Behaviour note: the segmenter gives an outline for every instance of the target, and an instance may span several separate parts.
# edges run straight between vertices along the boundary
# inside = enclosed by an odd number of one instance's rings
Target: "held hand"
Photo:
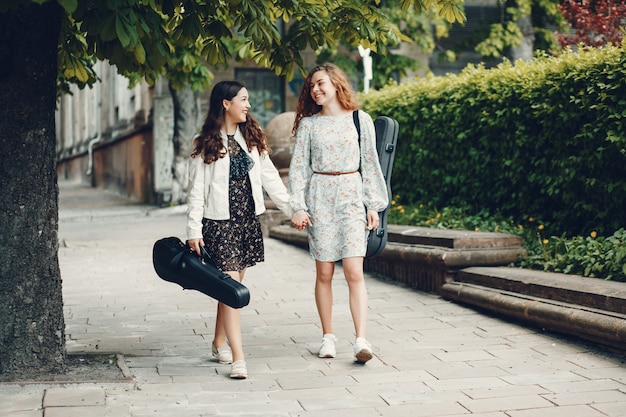
[[[303,210],[298,211],[293,213],[292,218],[292,224],[298,231],[304,230],[308,226],[312,226],[309,213]]]
[[[191,239],[187,241],[188,246],[190,247],[192,251],[196,253],[199,257],[201,254],[200,246],[204,246],[204,241],[200,238],[196,239]]]
[[[379,216],[377,211],[368,209],[367,212],[367,230],[376,230],[379,226]]]

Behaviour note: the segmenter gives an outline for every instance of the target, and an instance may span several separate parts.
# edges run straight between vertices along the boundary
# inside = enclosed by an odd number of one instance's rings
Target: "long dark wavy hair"
[[[345,73],[338,67],[331,63],[325,63],[313,67],[309,72],[304,82],[299,98],[296,111],[296,116],[293,127],[292,133],[295,135],[300,122],[303,117],[307,117],[317,113],[322,109],[322,106],[317,105],[311,96],[311,80],[314,74],[320,71],[325,71],[329,76],[330,81],[337,90],[337,97],[341,106],[347,110],[354,110],[358,109],[358,104],[355,93]]]
[[[226,155],[227,149],[224,145],[220,130],[225,122],[225,109],[223,105],[223,100],[232,100],[245,85],[241,82],[237,81],[221,81],[214,86],[210,96],[209,107],[203,126],[199,135],[194,141],[191,157],[201,156],[205,163],[209,164]],[[246,121],[238,124],[241,132],[246,142],[249,152],[256,146],[259,153],[268,152],[272,152],[267,144],[267,139],[257,120],[248,112]]]

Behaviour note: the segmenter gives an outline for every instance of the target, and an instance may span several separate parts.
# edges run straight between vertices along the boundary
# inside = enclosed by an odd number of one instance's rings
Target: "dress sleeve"
[[[289,169],[288,185],[289,193],[289,201],[293,211],[303,210],[308,211],[306,203],[306,192],[312,173],[310,153],[311,147],[311,127],[308,118],[303,118],[301,121],[295,136],[295,142]]]
[[[389,197],[386,182],[382,173],[376,146],[376,137],[374,125],[371,117],[367,112],[359,111],[359,115],[361,128],[361,171],[363,182],[363,202],[366,208],[377,211],[381,211],[387,208],[389,204]]]

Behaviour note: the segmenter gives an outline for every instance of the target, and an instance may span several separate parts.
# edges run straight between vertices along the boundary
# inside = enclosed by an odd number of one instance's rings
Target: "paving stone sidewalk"
[[[241,311],[244,344],[250,378],[232,381],[228,376],[229,366],[216,363],[209,355],[217,302],[203,295],[160,280],[152,268],[151,252],[154,241],[164,236],[184,237],[185,215],[180,208],[159,209],[130,203],[107,192],[61,183],[60,233],[61,247],[59,253],[62,275],[68,352],[115,353],[121,356],[123,367],[132,380],[45,384],[0,384],[0,417],[194,417],[217,416],[346,417],[398,416],[493,417],[626,417],[626,364],[622,355],[603,351],[588,344],[513,323],[367,275],[369,298],[368,338],[373,345],[375,357],[364,366],[352,363],[353,330],[348,304],[348,293],[340,265],[336,268],[334,322],[339,342],[337,359],[321,359],[316,356],[321,334],[313,296],[314,264],[306,251],[270,238],[266,240],[266,262],[249,269],[244,283],[251,289],[251,303]]]

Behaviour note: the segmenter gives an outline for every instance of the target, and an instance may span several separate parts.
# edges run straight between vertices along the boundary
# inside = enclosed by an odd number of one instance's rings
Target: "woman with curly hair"
[[[255,119],[250,114],[249,94],[243,83],[236,81],[224,81],[216,84],[211,93],[208,112],[200,134],[195,137],[190,161],[187,230],[188,246],[200,256],[201,252],[200,245],[204,247],[220,269],[239,282],[243,280],[247,268],[264,261],[264,247],[259,215],[265,211],[263,189],[285,215],[291,216],[288,194],[276,168],[270,159],[266,136]],[[242,343],[239,311],[219,302],[217,310],[214,338],[212,344],[212,354],[221,363],[232,363],[229,377],[240,379],[248,378]]]
[[[363,364],[373,357],[371,346],[366,339],[367,292],[364,280],[363,265],[368,233],[379,226],[378,212],[389,206],[387,188],[378,159],[374,124],[370,116],[358,108],[355,94],[345,74],[334,64],[323,64],[315,67],[309,72],[299,98],[293,130],[295,143],[289,170],[289,185],[290,201],[293,211],[292,224],[300,230],[307,229],[310,254],[316,261],[315,298],[322,329],[322,341],[317,355],[322,358],[336,357],[335,337],[332,327],[332,280],[336,261],[341,260],[349,291],[349,303],[355,331],[354,360]],[[362,128],[360,142],[353,118],[355,110]]]

